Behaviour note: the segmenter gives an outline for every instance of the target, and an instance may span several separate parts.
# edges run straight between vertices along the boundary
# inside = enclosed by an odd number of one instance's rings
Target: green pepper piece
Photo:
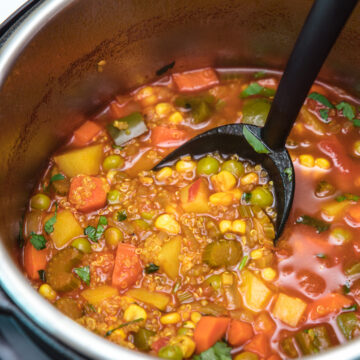
[[[345,274],[348,275],[355,275],[360,273],[360,262],[356,262],[358,263],[350,264],[352,265],[346,267],[345,270]]]
[[[294,344],[294,339],[293,337],[290,337],[283,339],[280,344],[282,350],[286,355],[288,357],[293,359],[294,358],[298,358],[299,356],[299,355]]]
[[[130,140],[139,136],[143,134],[148,131],[148,129],[144,121],[143,115],[139,112],[135,112],[131,114],[116,120],[111,123],[112,124],[107,125],[107,129],[110,135],[114,141],[117,146],[122,145]],[[121,128],[124,127],[124,129]]]
[[[211,267],[214,268],[224,266],[232,266],[238,263],[242,257],[242,247],[240,242],[231,240],[220,239],[208,244],[204,250],[203,255],[203,261]]]
[[[208,120],[211,115],[214,111],[215,107],[215,97],[207,94],[207,95],[198,96],[194,97],[190,96],[181,96],[175,99],[175,105],[191,112],[192,117],[195,124],[197,124]]]
[[[340,329],[344,336],[347,340],[351,340],[354,336],[355,331],[360,329],[360,322],[355,313],[356,312],[347,312],[340,314],[337,318],[337,323]]]
[[[295,338],[298,345],[304,356],[305,355],[316,354],[323,350],[328,348],[332,345],[330,339],[328,332],[325,326],[318,326],[308,329],[302,330],[295,334]]]
[[[271,106],[271,102],[267,99],[261,98],[257,98],[253,99],[249,99],[245,101],[242,110],[243,116],[242,123],[259,126],[261,127],[265,125],[266,120]]]
[[[140,328],[134,335],[134,345],[140,350],[145,351],[149,351],[150,349],[150,338],[154,336],[156,333],[145,328]]]

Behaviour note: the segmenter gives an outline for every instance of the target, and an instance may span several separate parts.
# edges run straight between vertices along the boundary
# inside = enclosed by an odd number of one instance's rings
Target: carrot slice
[[[254,336],[254,333],[251,324],[242,321],[236,320],[233,319],[230,324],[227,336],[229,344],[233,346],[239,346],[243,344]]]
[[[219,83],[219,81],[216,72],[211,68],[206,68],[204,69],[198,70],[181,73],[177,73],[172,75],[173,80],[177,87],[180,92],[191,92],[196,91],[203,90]]]
[[[102,129],[102,127],[96,123],[92,121],[88,120],[83,124],[76,130],[74,132],[73,144],[76,146],[84,146],[88,144]]]
[[[36,250],[29,240],[25,245],[24,252],[24,265],[26,272],[31,279],[35,280],[39,279],[39,275],[38,270],[44,270],[46,266],[47,262],[47,258],[48,250],[46,249],[40,250]]]
[[[91,176],[83,175],[79,175],[72,178],[68,197],[69,201],[80,211],[85,212],[89,212],[94,211],[103,207],[106,205],[106,195],[105,184],[101,178]]]
[[[153,145],[160,147],[173,147],[178,146],[184,143],[188,139],[188,135],[185,131],[177,129],[162,126],[158,126],[151,130],[151,138]]]
[[[122,290],[127,288],[134,284],[142,273],[143,268],[139,257],[136,253],[136,247],[132,245],[123,243],[118,245],[116,255],[114,268],[112,278],[112,285]]]
[[[271,355],[271,350],[268,338],[265,334],[259,334],[254,336],[250,342],[245,345],[244,350],[258,354],[260,357],[265,358]]]
[[[219,340],[224,336],[228,327],[230,320],[229,318],[223,317],[203,316],[197,324],[194,333],[194,338],[196,345],[196,351],[198,354],[205,351],[211,347]]]
[[[340,312],[342,308],[351,306],[354,302],[352,300],[340,294],[335,293],[331,293],[314,302],[308,306],[308,312],[310,316],[311,320],[316,320],[327,315]]]
[[[261,312],[256,318],[254,324],[254,329],[256,333],[263,333],[270,337],[272,336],[276,329],[276,325],[268,313],[264,312]]]
[[[351,206],[350,206],[347,211],[347,213],[355,222],[360,223],[360,204],[356,204]]]

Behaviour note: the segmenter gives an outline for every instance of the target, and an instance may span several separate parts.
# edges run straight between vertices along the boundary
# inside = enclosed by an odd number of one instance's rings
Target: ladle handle
[[[309,91],[319,71],[342,29],[357,3],[357,0],[316,0],[312,7],[291,54],[280,82],[265,125],[262,131],[262,138],[269,147],[275,151],[284,147],[288,136]]]

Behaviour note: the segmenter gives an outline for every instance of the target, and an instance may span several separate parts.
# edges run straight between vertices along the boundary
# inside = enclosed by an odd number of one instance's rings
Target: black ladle
[[[250,160],[263,166],[267,171],[274,185],[278,217],[275,225],[276,231],[276,240],[280,236],[286,223],[293,199],[295,184],[294,171],[291,159],[285,147],[286,140],[291,130],[304,101],[319,71],[347,20],[355,7],[357,0],[316,0],[312,7],[294,47],[280,82],[265,125],[263,128],[250,125],[232,124],[219,127],[198,135],[174,151],[162,160],[154,169],[156,170],[176,160],[185,155],[199,155],[217,151],[222,154],[238,154],[241,158]],[[261,142],[267,153],[257,153],[243,135],[245,130],[249,138],[249,132]]]

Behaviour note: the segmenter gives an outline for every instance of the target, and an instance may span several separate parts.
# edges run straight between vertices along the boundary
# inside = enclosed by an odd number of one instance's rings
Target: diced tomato
[[[26,272],[31,279],[35,280],[39,279],[39,275],[38,270],[44,270],[46,266],[47,262],[47,258],[48,250],[46,249],[40,250],[36,250],[29,240],[25,245],[24,252],[24,265]]]
[[[254,336],[253,328],[252,328],[251,324],[238,320],[232,319],[229,327],[227,336],[229,344],[233,346],[239,346],[243,344]]]
[[[151,344],[151,349],[157,354],[161,348],[167,345],[169,341],[169,338],[167,337],[162,337]]]
[[[354,301],[340,294],[336,293],[331,293],[314,302],[308,306],[308,312],[311,320],[316,320],[327,315],[340,312],[342,308],[351,306]]]
[[[189,188],[188,197],[188,201],[191,202],[195,200],[198,193],[200,189],[202,183],[202,179],[200,178],[194,182]]]
[[[188,138],[188,135],[186,131],[162,126],[158,126],[151,130],[151,138],[153,145],[160,147],[172,147],[179,146],[185,142]]]
[[[224,336],[227,330],[230,320],[229,318],[223,317],[203,316],[197,324],[194,333],[194,340],[196,344],[196,351],[198,354],[205,351],[211,347],[219,340]]]
[[[76,130],[74,132],[73,145],[78,146],[84,146],[88,144],[96,135],[98,135],[103,128],[98,124],[92,121],[88,120],[83,124]]]
[[[264,334],[258,334],[253,337],[251,341],[244,346],[244,350],[258,354],[260,357],[264,358],[268,357],[271,353],[270,343],[269,342],[268,337]]]
[[[138,279],[142,272],[143,268],[139,257],[136,253],[136,247],[130,244],[120,243],[117,249],[114,268],[112,278],[112,285],[122,290],[126,289],[133,285]]]
[[[79,175],[71,179],[70,188],[68,198],[71,203],[80,211],[85,212],[89,212],[94,211],[103,207],[106,205],[106,183],[100,178],[91,176],[83,175]]]
[[[219,83],[219,81],[216,72],[211,68],[204,69],[180,73],[173,74],[172,77],[177,87],[180,92],[191,92],[196,91],[203,90]]]

